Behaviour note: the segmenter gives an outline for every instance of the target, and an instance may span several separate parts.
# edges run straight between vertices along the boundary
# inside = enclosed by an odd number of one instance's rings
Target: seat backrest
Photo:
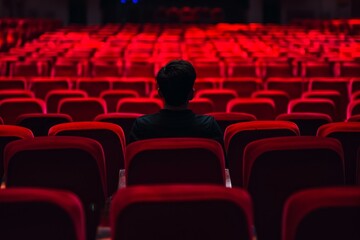
[[[116,191],[118,187],[119,179],[119,170],[124,168],[124,158],[126,142],[125,141],[125,137],[122,128],[116,124],[103,122],[75,122],[71,123],[65,123],[56,125],[49,129],[49,136],[77,136],[90,138],[95,140],[99,142],[103,149],[105,157],[105,161],[107,181],[108,194],[110,195]]]
[[[282,240],[304,240],[327,239],[331,240],[342,239],[356,240],[360,238],[360,231],[358,227],[360,222],[360,187],[329,187],[327,188],[319,188],[301,191],[292,195],[286,202],[284,209],[282,223]]]
[[[251,142],[260,139],[273,137],[288,136],[295,136],[299,135],[299,130],[295,123],[284,121],[253,121],[247,122],[233,124],[227,127],[224,133],[224,141],[226,152],[226,157],[227,165],[229,169],[231,180],[233,186],[243,186],[243,154],[246,146]]]
[[[99,97],[102,91],[109,90],[111,87],[111,79],[105,78],[79,78],[76,83],[76,89],[86,91],[89,97]]]
[[[76,194],[82,202],[86,216],[86,234],[88,239],[94,239],[100,218],[100,214],[105,202],[107,194],[107,186],[104,155],[101,145],[93,139],[81,137],[49,136],[47,137],[40,137],[15,141],[8,144],[5,149],[4,154],[5,183],[7,188],[18,187],[35,187],[67,190]]]
[[[49,78],[42,77],[44,78],[32,78],[30,82],[30,88],[33,93],[34,91],[34,93],[36,97],[41,99],[45,99],[47,93],[51,91],[52,90],[63,90],[70,89],[71,85],[71,83],[69,79],[64,77],[60,78],[53,78],[47,77]]]
[[[300,98],[302,93],[306,88],[305,86],[304,79],[300,78],[274,78],[276,77],[267,79],[266,84],[266,89],[271,90],[281,90],[289,94],[290,99]]]
[[[148,95],[153,88],[153,86],[155,82],[153,78],[145,77],[126,77],[122,78],[116,78],[112,80],[113,82],[113,89],[125,89],[134,90],[138,92],[140,96],[148,96]]]
[[[221,145],[214,140],[202,138],[157,138],[138,141],[132,143],[128,145],[126,150],[125,165],[126,181],[127,185],[151,184],[190,183],[208,183],[217,184],[225,186],[225,167],[223,150]]]
[[[356,152],[360,144],[360,122],[338,122],[326,124],[322,126],[318,129],[317,136],[332,138],[336,138],[341,142],[344,152],[345,167],[345,171],[346,183],[351,185],[355,184],[356,168],[357,164],[356,159]]]
[[[115,90],[106,90],[101,92],[100,97],[101,98],[105,100],[107,104],[108,112],[111,113],[116,112],[116,108],[117,104],[120,99],[133,97],[136,98],[140,97],[140,96],[137,91],[133,90],[123,90],[119,89],[117,90],[113,89]]]
[[[10,125],[0,125],[0,179],[4,178],[3,177],[4,171],[3,165],[4,166],[3,158],[3,154],[5,146],[9,143],[16,140],[23,139],[33,138],[34,137],[32,132],[28,129],[23,127]]]
[[[34,96],[33,92],[32,92],[28,90],[13,89],[10,89],[6,90],[0,90],[0,100],[11,98],[33,98]]]
[[[250,198],[246,192],[240,189],[234,189],[210,185],[173,185],[169,186],[139,186],[120,189],[111,203],[110,218],[113,240],[131,240],[147,238],[160,240],[171,239],[185,239],[189,240],[202,239],[214,240],[223,239],[233,240],[238,239],[250,240],[254,237],[252,226],[252,207]]]
[[[321,113],[329,115],[332,119],[338,119],[337,116],[336,111],[336,107],[333,101],[329,99],[321,98],[303,98],[301,99],[294,99],[289,102],[288,107],[288,113],[302,112],[317,113]]]
[[[350,122],[360,122],[360,114],[356,114],[356,115],[351,116],[345,121]]]
[[[210,99],[206,98],[196,98],[189,101],[188,108],[197,114],[206,114],[214,111],[214,104]]]
[[[325,124],[333,122],[330,116],[326,114],[320,113],[295,112],[297,113],[289,113],[281,114],[277,116],[276,120],[289,121],[294,122],[298,127],[300,131],[300,135],[303,136],[316,136],[317,131],[319,127]]]
[[[211,100],[214,104],[214,111],[217,112],[225,112],[228,101],[237,97],[237,94],[235,90],[229,89],[204,89],[196,92],[196,94],[195,98],[207,98]]]
[[[27,85],[27,82],[25,78],[21,77],[0,77],[0,89],[4,90],[7,89],[26,89]]]
[[[25,239],[32,239],[47,240],[45,239],[61,240],[65,239],[72,240],[85,240],[85,217],[83,207],[77,196],[69,192],[56,190],[50,190],[31,188],[16,188],[12,189],[2,189],[0,192],[0,230],[2,239],[12,239],[16,240]]]
[[[347,118],[349,118],[354,115],[360,114],[360,99],[358,100],[354,100],[349,103],[347,109]]]
[[[116,109],[117,112],[139,113],[142,114],[149,114],[158,112],[163,106],[163,101],[159,99],[151,98],[123,98],[118,101]]]
[[[242,122],[255,121],[256,119],[256,117],[254,115],[245,113],[231,112],[230,113],[226,112],[211,112],[206,114],[207,115],[213,116],[221,129],[223,133],[224,133],[227,127],[232,124]]]
[[[16,118],[22,114],[29,113],[46,113],[46,105],[44,101],[40,99],[32,98],[12,98],[8,99],[5,99],[0,101],[0,115],[3,119],[5,124],[15,124],[16,122]]]
[[[240,77],[238,78],[226,78],[222,84],[222,87],[226,89],[232,89],[236,91],[239,97],[250,97],[252,93],[260,89],[262,83],[262,79],[253,77],[255,78],[247,77],[249,78]]]
[[[86,98],[65,98],[60,101],[58,108],[58,113],[62,113],[70,115],[72,117],[73,121],[92,121],[97,115],[107,113],[107,110],[106,103],[103,99],[99,98],[94,98],[88,97]]]
[[[65,114],[50,113],[50,114],[34,113],[32,113],[28,114],[23,114],[16,118],[16,125],[24,127],[29,129],[33,132],[34,136],[47,136],[48,134],[49,129],[54,125],[63,123],[72,122],[72,118],[69,115]]]
[[[287,107],[290,100],[290,99],[289,95],[285,92],[280,90],[258,90],[260,91],[255,91],[251,96],[251,97],[256,98],[269,98],[273,100],[275,105],[276,112],[276,116],[277,115],[288,112],[287,111]]]
[[[306,136],[297,136],[293,137],[284,137],[270,138],[254,141],[248,144],[244,152],[244,174],[243,176],[244,186],[249,192],[252,197],[254,205],[255,222],[258,238],[276,239],[280,239],[281,235],[281,219],[283,206],[287,198],[297,191],[308,188],[343,185],[344,181],[343,153],[341,143],[335,139]]]
[[[274,120],[276,116],[276,113],[275,104],[273,100],[268,98],[237,98],[229,101],[227,105],[227,112],[240,112],[252,114],[259,120]]]
[[[47,112],[50,113],[57,113],[57,111],[60,101],[64,98],[76,98],[74,97],[83,98],[88,97],[87,93],[85,91],[81,90],[53,90],[49,92],[48,93],[45,99],[47,107]]]

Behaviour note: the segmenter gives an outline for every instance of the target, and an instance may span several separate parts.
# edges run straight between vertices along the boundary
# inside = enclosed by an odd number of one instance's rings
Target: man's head
[[[175,60],[170,62],[159,70],[156,79],[159,89],[159,93],[165,100],[166,104],[173,106],[181,106],[185,104],[193,98],[193,87],[196,77],[196,73],[194,68],[190,62],[183,60]]]

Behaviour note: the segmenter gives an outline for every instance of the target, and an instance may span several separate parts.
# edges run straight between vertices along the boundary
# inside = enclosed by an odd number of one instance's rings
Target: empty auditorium
[[[87,0],[0,0],[0,240],[360,240],[360,0]]]

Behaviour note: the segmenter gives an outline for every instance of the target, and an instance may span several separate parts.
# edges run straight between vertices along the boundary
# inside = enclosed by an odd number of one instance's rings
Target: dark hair
[[[193,87],[196,78],[196,74],[195,70],[193,66],[190,62],[183,60],[173,60],[160,69],[156,77],[157,84],[165,100],[166,104],[173,106],[179,106],[183,104],[187,103],[189,94]]]

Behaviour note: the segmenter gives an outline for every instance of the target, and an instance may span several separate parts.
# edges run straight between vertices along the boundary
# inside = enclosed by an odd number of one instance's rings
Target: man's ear
[[[163,98],[163,95],[159,87],[157,90],[157,91],[160,98]]]
[[[193,87],[192,89],[189,93],[188,98],[188,100],[192,100],[194,97],[195,93],[195,89]]]

